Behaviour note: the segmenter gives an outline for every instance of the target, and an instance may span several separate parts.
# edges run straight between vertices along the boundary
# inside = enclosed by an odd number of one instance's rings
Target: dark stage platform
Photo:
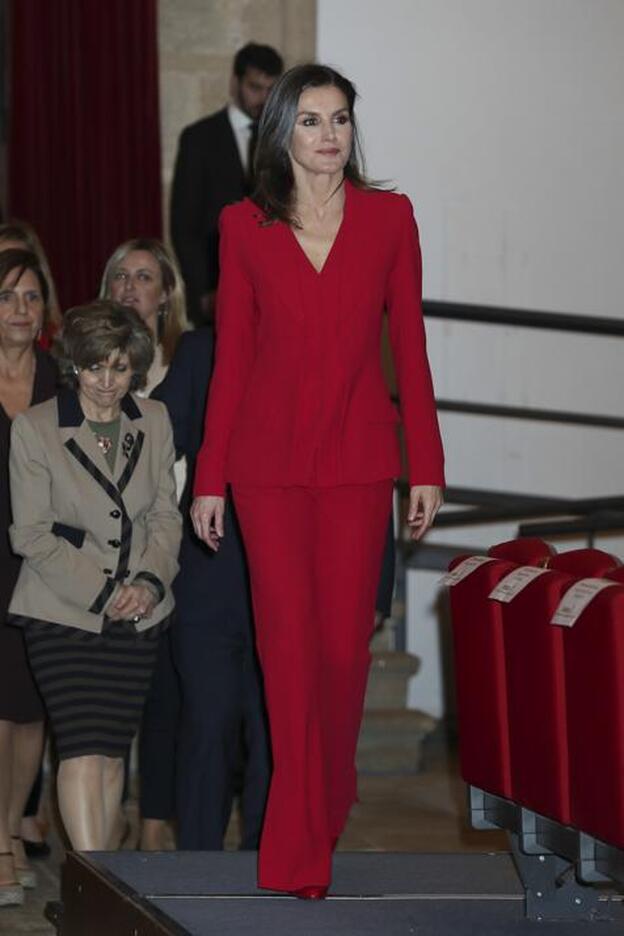
[[[320,902],[307,902],[258,890],[255,886],[255,853],[159,853],[116,852],[69,855],[63,876],[64,917],[61,936],[217,936],[318,936],[374,936],[509,936],[556,931],[557,936],[587,936],[621,932],[624,915],[620,902],[603,902],[614,922],[561,922],[553,924],[534,922],[524,919],[524,892],[510,856],[502,854],[465,855],[439,854],[337,853],[330,899]]]

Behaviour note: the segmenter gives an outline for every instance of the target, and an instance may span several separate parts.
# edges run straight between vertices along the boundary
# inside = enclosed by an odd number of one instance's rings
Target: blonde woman
[[[184,286],[177,263],[172,254],[160,241],[150,238],[135,238],[120,244],[106,263],[100,289],[100,299],[112,299],[120,304],[134,308],[151,331],[155,344],[155,355],[143,393],[148,397],[165,376],[180,337],[188,327]]]

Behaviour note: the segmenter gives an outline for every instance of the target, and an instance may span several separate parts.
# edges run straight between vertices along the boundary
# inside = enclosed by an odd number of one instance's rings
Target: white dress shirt
[[[234,133],[242,165],[245,172],[247,171],[248,153],[251,130],[253,120],[238,107],[234,103],[229,103],[227,110],[229,119]]]

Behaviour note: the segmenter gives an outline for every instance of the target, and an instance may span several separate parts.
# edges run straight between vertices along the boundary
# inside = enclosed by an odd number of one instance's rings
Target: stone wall
[[[316,0],[159,0],[159,33],[162,142],[162,167],[166,217],[168,213],[169,192],[179,133],[184,126],[220,108],[228,100],[228,85],[233,55],[247,41],[257,41],[275,46],[284,57],[287,67],[314,58],[316,45]]]

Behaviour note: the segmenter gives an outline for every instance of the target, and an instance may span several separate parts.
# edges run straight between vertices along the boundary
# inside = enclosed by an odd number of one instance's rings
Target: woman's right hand
[[[196,535],[212,549],[216,552],[224,535],[224,516],[225,502],[224,497],[209,495],[196,497],[193,502],[191,509],[191,518]]]

